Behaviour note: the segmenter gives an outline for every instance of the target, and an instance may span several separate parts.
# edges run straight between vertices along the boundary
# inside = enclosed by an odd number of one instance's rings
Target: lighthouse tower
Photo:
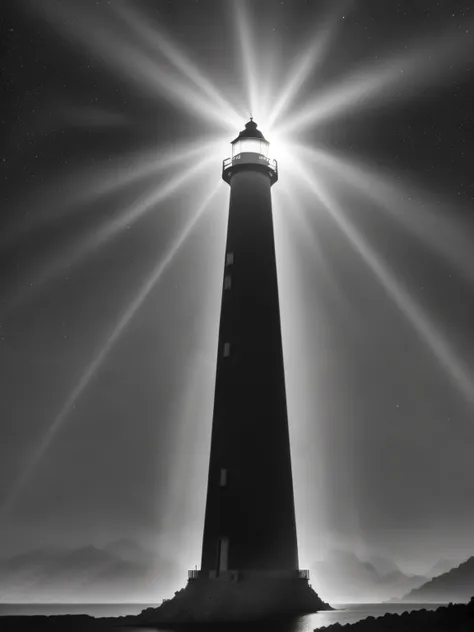
[[[309,572],[299,569],[279,304],[271,196],[271,188],[278,180],[277,162],[269,158],[269,144],[252,119],[232,143],[232,156],[223,162],[223,178],[230,186],[230,202],[227,239],[222,281],[222,296],[209,472],[201,564],[201,569],[190,571],[188,585],[148,617],[143,613],[145,622],[197,622],[254,620],[284,615],[295,615],[329,608],[308,585]]]
[[[223,179],[230,184],[230,204],[224,270],[211,450],[201,568],[201,573],[213,577],[299,577],[297,543],[286,399],[271,196],[271,188],[278,178],[277,162],[268,158],[269,144],[251,119],[232,144],[232,157],[223,162]]]

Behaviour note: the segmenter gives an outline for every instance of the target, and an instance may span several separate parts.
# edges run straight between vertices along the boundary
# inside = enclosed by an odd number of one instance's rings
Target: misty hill
[[[31,551],[0,561],[0,602],[35,602],[39,601],[52,602],[100,602],[158,600],[164,589],[161,577],[166,578],[172,570],[168,564],[153,557],[131,541],[118,541],[101,549],[91,546],[72,550],[64,549],[44,549]]]
[[[368,561],[361,560],[354,553],[338,550],[332,550],[324,560],[313,564],[311,571],[312,583],[319,595],[326,601],[333,603],[369,602],[384,601],[401,596],[413,588],[417,587],[426,582],[426,577],[404,575],[393,562],[380,558]]]
[[[115,556],[124,560],[136,562],[140,561],[143,562],[150,559],[150,552],[144,549],[133,540],[124,538],[119,540],[114,541],[104,546],[103,550]]]
[[[431,579],[440,575],[448,572],[459,565],[461,561],[452,559],[442,558],[436,562],[432,568],[426,573],[425,573],[428,579]]]
[[[370,564],[376,571],[378,575],[382,577],[391,574],[389,573],[400,572],[400,570],[395,562],[386,558],[379,556],[371,556],[370,559],[363,562]]]
[[[459,602],[467,602],[474,593],[474,557],[471,557],[465,562],[447,572],[432,579],[421,586],[411,591],[402,598],[403,602],[419,603]]]

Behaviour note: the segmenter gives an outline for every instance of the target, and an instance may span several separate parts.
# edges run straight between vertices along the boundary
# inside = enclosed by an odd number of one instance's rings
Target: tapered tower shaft
[[[268,159],[268,144],[252,119],[232,144],[232,157],[224,161],[223,178],[231,187],[227,240],[225,256],[210,460],[201,568],[188,571],[188,584],[158,608],[143,611],[141,621],[147,624],[254,622],[286,616],[294,616],[329,608],[309,585],[309,571],[299,569],[285,384],[271,197],[271,187],[278,179],[277,163]]]
[[[271,196],[271,186],[277,179],[277,164],[266,157],[268,145],[252,120],[233,143],[233,157],[224,163],[223,177],[230,185],[230,204],[224,269],[211,449],[201,570],[215,577],[234,571],[284,575],[298,570],[298,557],[282,344]]]

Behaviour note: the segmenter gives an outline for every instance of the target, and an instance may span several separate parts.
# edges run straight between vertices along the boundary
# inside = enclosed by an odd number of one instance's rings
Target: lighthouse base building
[[[174,598],[164,602],[158,609],[150,608],[143,611],[139,616],[140,623],[150,625],[155,624],[170,625],[182,623],[222,623],[255,622],[297,617],[322,610],[331,610],[330,606],[322,601],[305,578],[298,577],[282,579],[268,577],[264,578],[242,578],[235,579],[191,579],[185,588],[175,594]]]
[[[278,179],[278,164],[268,157],[269,144],[252,119],[232,143],[232,156],[223,163],[223,178],[230,186],[230,205],[222,291],[215,393],[201,569],[190,572],[187,586],[158,609],[145,611],[139,617],[149,623],[240,621],[301,614],[329,608],[309,586],[309,571],[299,569],[291,461],[271,197],[271,187]]]

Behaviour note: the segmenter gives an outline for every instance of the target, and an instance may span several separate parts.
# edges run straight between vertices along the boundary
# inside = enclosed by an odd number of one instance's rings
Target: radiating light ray
[[[349,183],[372,200],[418,238],[446,261],[453,265],[460,274],[470,282],[474,282],[474,252],[472,246],[473,235],[454,223],[451,214],[443,213],[439,206],[439,201],[430,200],[427,195],[422,196],[414,187],[392,178],[366,164],[359,166],[352,161],[329,152],[303,146],[299,146],[298,152],[304,154],[321,168],[329,170],[331,174]]]
[[[265,116],[265,127],[271,130],[278,118],[287,111],[298,95],[301,88],[312,73],[316,72],[326,58],[337,28],[337,19],[343,10],[347,8],[347,2],[341,5],[337,5],[333,11],[332,15],[323,22],[319,29],[318,33],[314,36],[314,40],[303,54],[298,57],[296,61],[287,74],[291,78],[285,83],[284,81],[280,95],[271,109],[268,118]]]
[[[399,103],[401,98],[406,98],[435,82],[439,86],[443,80],[452,80],[455,71],[472,57],[474,50],[473,39],[462,38],[457,31],[418,43],[413,51],[388,59],[378,61],[370,67],[360,71],[337,83],[335,87],[328,89],[325,94],[317,96],[282,126],[281,132],[286,134],[299,129],[317,124],[328,118],[332,119],[347,111],[353,112],[367,106],[373,107],[395,97]]]
[[[172,244],[167,253],[141,287],[133,300],[124,312],[100,349],[87,367],[65,403],[36,447],[29,463],[12,487],[0,509],[0,518],[4,516],[26,484],[75,406],[77,402],[91,382],[97,371],[106,360],[124,331],[159,281],[165,271],[170,265],[193,230],[204,212],[221,187],[220,182],[205,198],[192,218],[186,225],[180,235]]]
[[[255,61],[258,57],[257,53],[252,41],[250,25],[250,20],[248,14],[248,7],[245,0],[233,0],[233,5],[237,27],[237,35],[239,44],[242,63],[242,67],[247,90],[248,100],[251,115],[258,117],[260,104],[258,99],[257,78],[259,74]]]
[[[305,204],[301,198],[300,193],[294,185],[287,183],[284,191],[279,191],[279,195],[286,201],[280,200],[281,207],[291,208],[291,219],[293,224],[297,229],[299,237],[303,246],[317,262],[318,274],[331,289],[332,294],[343,307],[346,313],[352,311],[352,307],[331,269],[328,261],[321,251],[321,241],[313,226],[309,223],[307,215],[305,211]]]
[[[174,77],[170,73],[159,68],[157,61],[145,54],[136,46],[113,34],[111,30],[100,26],[99,22],[92,16],[87,17],[83,9],[69,5],[67,9],[56,3],[53,8],[48,2],[34,4],[37,9],[41,9],[42,14],[63,33],[66,27],[68,39],[72,36],[83,45],[100,57],[107,65],[126,77],[154,96],[171,100],[185,110],[227,130],[232,123],[228,113],[215,105],[211,100],[204,98],[187,83]]]
[[[117,160],[113,167],[107,167],[107,171],[98,173],[94,175],[92,171],[82,177],[84,186],[89,182],[89,188],[85,187],[83,192],[76,191],[77,202],[88,202],[108,194],[117,192],[129,185],[177,165],[184,169],[189,167],[188,162],[193,162],[200,156],[204,156],[216,151],[216,144],[225,142],[226,138],[217,140],[213,137],[211,141],[207,138],[197,140],[174,143],[166,150],[155,149],[147,155],[139,155],[125,159]]]
[[[327,189],[316,174],[309,175],[302,163],[298,172],[301,178],[329,212],[354,248],[360,255],[377,278],[399,309],[406,317],[420,337],[425,343],[447,374],[452,384],[458,389],[469,404],[474,406],[474,384],[471,373],[458,358],[448,342],[432,322],[426,313],[401,286],[390,272],[381,262],[376,253],[353,225],[346,217],[333,196],[330,195]]]
[[[182,169],[189,169],[198,157],[213,152],[217,154],[216,145],[223,145],[226,139],[212,140],[205,139],[193,142],[188,141],[174,144],[170,149],[159,152],[159,148],[146,153],[140,152],[95,166],[67,176],[48,189],[38,192],[38,196],[33,196],[41,207],[41,213],[28,214],[27,221],[11,226],[0,235],[0,249],[15,243],[22,237],[51,222],[62,221],[73,213],[82,211],[83,206],[111,194],[117,193],[131,185],[179,164]]]
[[[37,272],[28,287],[23,288],[23,291],[10,301],[8,308],[12,309],[30,298],[36,292],[41,289],[45,282],[56,277],[65,270],[83,261],[85,257],[131,225],[160,202],[167,198],[195,176],[200,173],[215,160],[215,155],[211,154],[204,158],[183,174],[179,173],[164,186],[145,196],[135,204],[122,213],[103,224],[91,235],[86,236],[77,241],[73,247],[53,258]]]
[[[302,86],[316,68],[316,59],[320,61],[325,45],[329,39],[329,35],[326,33],[315,41],[304,54],[297,59],[294,66],[289,73],[291,78],[284,87],[274,106],[270,111],[270,115],[265,120],[265,127],[268,127],[269,133],[276,121],[289,107],[296,97]]]
[[[101,56],[108,57],[107,63],[143,88],[155,97],[165,98],[169,98],[171,102],[176,103],[186,111],[199,116],[207,121],[213,121],[214,113],[213,108],[208,106],[206,99],[204,99],[196,91],[191,89],[186,83],[171,76],[170,82],[172,83],[171,91],[165,81],[165,77],[166,73],[162,72],[153,62],[153,56],[146,54],[138,44],[134,47],[126,42],[124,43],[119,37],[115,37],[104,46],[100,42],[99,47]],[[381,282],[384,283],[384,277],[389,273],[389,281],[392,280],[395,284],[395,288],[391,287],[389,282],[389,289],[388,291],[391,297],[395,293],[395,300],[400,309],[405,313],[411,314],[410,322],[415,321],[415,328],[417,327],[416,322],[421,330],[420,337],[424,334],[430,340],[434,338],[435,355],[438,348],[438,354],[441,358],[440,362],[444,367],[443,360],[444,357],[448,366],[453,355],[455,361],[457,360],[449,346],[447,354],[441,339],[441,350],[436,346],[436,342],[438,333],[435,327],[431,325],[431,332],[425,333],[426,326],[424,320],[425,314],[420,310],[416,304],[411,307],[409,302],[408,308],[404,305],[407,303],[403,288],[400,289],[395,278],[382,266],[382,270],[374,273]],[[266,108],[266,103],[262,103],[261,92],[262,81],[265,77],[258,77],[257,68],[253,62],[257,58],[256,54],[253,60],[250,55],[248,59],[249,68],[255,69],[255,75],[247,73],[247,85],[250,97],[249,100],[253,104],[252,111],[264,132],[268,132],[267,128],[263,127],[265,124],[265,117],[261,118],[259,110]],[[326,119],[331,116],[330,108],[331,98],[335,103],[334,115],[336,116],[350,108],[356,109],[362,105],[366,105],[365,101],[356,104],[350,103],[345,103],[340,94],[338,98],[337,89],[332,96],[328,91],[323,102],[323,114],[317,115],[318,98],[316,98],[312,101],[315,105],[316,116],[307,118],[307,125],[313,125],[315,121]],[[400,89],[405,85],[402,77],[395,77],[393,90],[388,84],[389,79],[381,79],[380,83],[382,87],[380,88],[375,87],[368,81],[369,89],[373,92],[367,96],[370,97],[375,106],[388,97],[379,91],[386,90],[388,95],[393,93],[397,88]],[[227,113],[221,112],[221,104],[215,99],[216,110],[218,111],[217,119],[222,123],[222,127],[228,128],[228,124],[231,124],[230,118]],[[305,131],[304,126],[298,124],[298,126],[293,128],[289,126],[288,130],[283,129],[281,134],[277,134],[285,151],[288,151],[285,145],[286,142],[285,131],[288,137],[294,129]],[[350,79],[347,83],[348,94],[353,94],[352,98],[360,98],[361,90],[357,91],[356,86],[352,86]],[[378,264],[377,256],[369,247],[368,256],[364,257],[369,266],[373,256]],[[91,36],[99,39],[102,33],[106,33],[106,29],[102,30],[97,26]],[[79,398],[93,378],[93,372],[90,378],[87,378],[86,382],[82,389],[78,391],[77,399]],[[233,0],[240,4],[234,5],[238,11],[243,8],[241,3],[245,0]],[[246,27],[249,40],[251,40],[250,33],[250,21],[247,21]],[[332,203],[331,196],[323,191],[323,196],[325,196],[328,203]],[[291,99],[281,109],[280,114],[288,109]],[[362,240],[360,246],[363,252],[367,250],[365,242]],[[299,95],[300,89],[298,89],[292,101],[297,101]],[[375,75],[379,70],[382,75],[383,68],[374,68]],[[32,0],[38,5],[42,5],[44,1]],[[360,237],[356,232],[356,244],[360,242]],[[463,367],[461,365],[460,370],[462,379],[464,376]],[[414,78],[407,86],[411,88],[415,81]],[[77,6],[81,4],[79,0],[73,0]],[[367,78],[363,73],[360,78],[365,81]],[[198,89],[206,94],[201,85]],[[282,85],[282,82],[276,81],[275,85]],[[58,8],[63,3],[55,2]],[[187,78],[190,83],[194,83],[189,76]],[[84,35],[88,28],[87,24],[85,25]],[[288,152],[288,157],[292,159],[292,154]],[[207,113],[202,112],[204,108],[207,108]],[[46,451],[49,444],[47,444],[44,451]],[[294,175],[296,170],[291,170]],[[67,418],[68,412],[66,412],[65,418]],[[20,488],[24,487],[22,482]],[[273,137],[269,139],[273,142]],[[289,125],[292,122],[288,120]],[[412,313],[414,308],[414,316]],[[433,345],[429,348],[433,349]],[[33,471],[35,467],[33,464]]]
[[[211,103],[216,103],[229,116],[229,122],[234,126],[239,126],[242,117],[237,113],[233,107],[222,95],[212,83],[195,64],[190,61],[176,46],[169,41],[163,31],[155,23],[152,28],[130,5],[118,4],[113,6],[139,36],[141,41],[145,42],[156,52],[161,54],[189,80],[209,98]]]
[[[71,105],[67,106],[63,106],[57,110],[57,115],[61,122],[62,129],[73,128],[97,129],[102,130],[107,129],[122,128],[130,125],[130,120],[125,114],[103,108],[96,105],[91,105],[87,106],[81,105]]]
[[[278,37],[274,34],[275,41],[271,43],[275,48],[275,50],[267,50],[265,58],[263,54],[260,63],[265,80],[260,79],[258,89],[259,106],[254,116],[262,130],[267,135],[272,133],[273,129],[268,120],[273,105],[286,84],[287,74],[283,80],[283,70],[285,65],[277,53],[279,45]]]

